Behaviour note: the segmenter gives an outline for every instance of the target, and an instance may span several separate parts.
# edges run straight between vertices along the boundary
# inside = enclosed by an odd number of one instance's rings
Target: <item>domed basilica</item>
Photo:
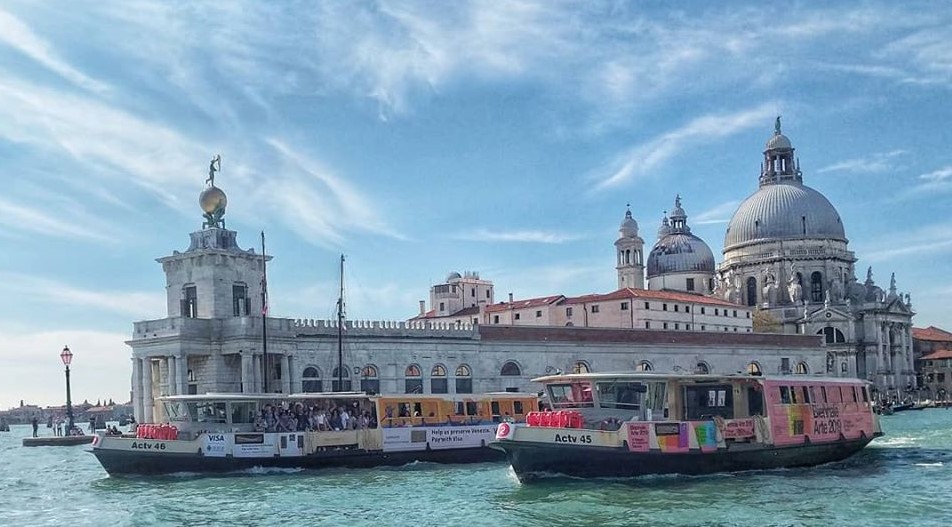
[[[789,373],[815,373],[864,378],[875,382],[881,392],[915,387],[912,338],[912,308],[910,295],[898,293],[894,273],[886,290],[875,284],[871,267],[867,269],[864,282],[858,282],[854,268],[857,258],[849,249],[845,229],[838,211],[823,194],[803,183],[803,175],[791,141],[782,132],[779,116],[773,134],[766,143],[757,190],[742,202],[732,216],[725,235],[722,263],[716,267],[709,245],[691,233],[679,195],[672,213],[663,218],[657,241],[648,256],[646,268],[649,289],[711,294],[733,303],[754,307],[760,311],[758,331],[819,335],[827,351],[825,371],[798,371]],[[626,246],[640,258],[640,239],[629,211],[622,225],[622,238],[615,242],[619,250],[619,287],[636,282],[626,271],[636,266],[625,264]],[[626,229],[635,232],[634,236],[625,236]]]

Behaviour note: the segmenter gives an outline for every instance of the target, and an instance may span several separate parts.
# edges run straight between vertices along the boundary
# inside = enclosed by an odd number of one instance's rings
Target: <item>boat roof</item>
[[[203,394],[173,395],[158,397],[157,400],[172,402],[219,401],[225,401],[240,402],[284,400],[292,401],[314,399],[355,399],[386,398],[390,399],[404,397],[408,399],[424,398],[429,399],[459,400],[480,398],[488,396],[495,399],[522,399],[536,395],[528,392],[496,392],[469,394],[377,394],[371,395],[361,392],[309,392],[289,394],[273,393],[246,394],[242,393],[218,393],[212,392]]]
[[[588,380],[596,381],[615,380],[666,381],[664,380],[710,382],[725,382],[741,380],[783,382],[813,382],[854,384],[858,382],[869,384],[866,380],[855,378],[840,378],[815,375],[753,375],[744,373],[730,374],[699,374],[677,373],[641,372],[602,372],[596,373],[559,374],[539,377],[531,380],[541,383],[552,383]]]

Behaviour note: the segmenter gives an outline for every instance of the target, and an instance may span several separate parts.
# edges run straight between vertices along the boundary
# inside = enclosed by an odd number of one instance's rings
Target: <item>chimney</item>
[[[512,304],[513,302],[513,293],[510,292],[508,295],[508,300],[509,304]]]
[[[419,313],[421,316],[426,314],[425,307],[425,301],[420,299],[419,304]]]

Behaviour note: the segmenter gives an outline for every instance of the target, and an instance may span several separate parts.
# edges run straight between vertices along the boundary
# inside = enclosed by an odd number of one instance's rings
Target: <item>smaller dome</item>
[[[638,237],[638,226],[637,221],[633,219],[630,209],[626,211],[625,217],[619,228],[620,235],[623,237]]]
[[[217,187],[213,186],[207,188],[200,194],[199,201],[200,206],[204,213],[211,214],[218,210],[224,210],[227,204],[227,198],[224,192]]]
[[[648,256],[646,269],[648,278],[670,273],[689,272],[714,273],[715,267],[715,261],[712,251],[704,241],[692,234],[680,232],[666,235],[659,239]]]
[[[461,274],[455,271],[448,274],[446,280],[448,282],[458,279],[462,278]]]
[[[792,149],[792,144],[790,140],[786,136],[781,133],[776,133],[767,141],[765,149],[768,150],[788,150]]]

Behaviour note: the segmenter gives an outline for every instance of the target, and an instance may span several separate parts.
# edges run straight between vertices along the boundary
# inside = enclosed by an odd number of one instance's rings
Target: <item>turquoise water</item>
[[[500,463],[443,466],[427,464],[376,470],[264,471],[217,477],[178,476],[155,478],[117,479],[108,477],[85,447],[20,447],[20,439],[31,432],[23,425],[0,435],[0,526],[77,525],[113,526],[220,525],[354,525],[459,525],[474,526],[627,525],[679,526],[696,525],[765,525],[952,526],[952,410],[931,409],[883,417],[883,428],[888,434],[848,461],[822,467],[699,477],[653,477],[622,481],[555,480],[521,486],[507,465]]]

